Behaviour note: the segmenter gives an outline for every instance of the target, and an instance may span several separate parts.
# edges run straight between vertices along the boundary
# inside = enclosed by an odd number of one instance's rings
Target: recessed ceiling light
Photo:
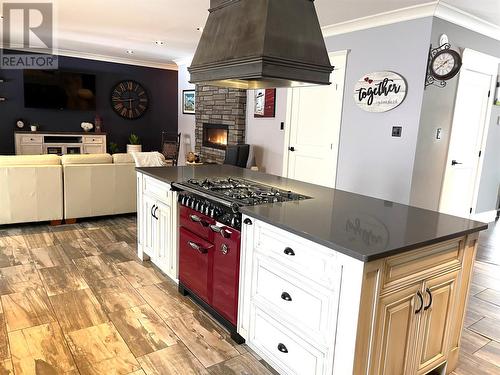
[[[156,44],[156,45],[161,46],[165,45],[165,41],[159,40],[157,40],[153,42]]]
[[[202,32],[203,32],[203,29],[205,28],[201,27],[197,27],[197,31]]]
[[[135,52],[133,50],[129,49],[125,51],[127,52],[125,53],[129,54],[133,54]]]

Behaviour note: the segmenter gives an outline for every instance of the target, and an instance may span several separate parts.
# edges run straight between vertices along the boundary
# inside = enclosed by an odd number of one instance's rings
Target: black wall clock
[[[445,49],[440,51],[432,58],[430,67],[431,73],[436,79],[443,80],[448,80],[454,77],[459,72],[462,65],[462,61],[461,57],[458,52],[450,49]]]
[[[142,85],[135,81],[131,80],[126,80],[116,84],[111,93],[111,103],[114,111],[123,118],[130,119],[136,119],[142,116],[147,110],[149,106],[149,98],[146,90]]]

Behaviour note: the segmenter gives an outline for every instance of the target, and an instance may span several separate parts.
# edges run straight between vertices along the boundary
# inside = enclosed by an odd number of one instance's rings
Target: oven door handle
[[[189,216],[190,220],[194,222],[198,223],[204,227],[210,226],[209,225],[206,221],[202,220],[199,216],[192,214],[190,215]]]
[[[204,248],[203,247],[199,245],[194,242],[190,241],[187,241],[188,245],[193,249],[197,251],[201,254],[206,254],[208,251],[208,249]]]
[[[231,237],[231,233],[229,231],[222,227],[220,227],[216,225],[210,225],[209,227],[213,232],[218,233],[223,237],[225,238],[229,238]]]

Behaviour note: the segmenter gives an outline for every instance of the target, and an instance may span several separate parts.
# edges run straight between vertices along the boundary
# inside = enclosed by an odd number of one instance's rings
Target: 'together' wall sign
[[[405,100],[407,92],[407,84],[404,78],[398,74],[393,72],[384,71],[382,72],[375,72],[364,75],[356,84],[354,90],[354,99],[357,105],[364,110],[370,112],[385,112],[393,109],[400,105]]]

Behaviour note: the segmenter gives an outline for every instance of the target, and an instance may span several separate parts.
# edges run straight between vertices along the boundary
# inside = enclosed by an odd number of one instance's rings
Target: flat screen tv
[[[26,108],[64,109],[73,110],[95,110],[96,102],[95,75],[55,70],[24,70],[24,103]]]

